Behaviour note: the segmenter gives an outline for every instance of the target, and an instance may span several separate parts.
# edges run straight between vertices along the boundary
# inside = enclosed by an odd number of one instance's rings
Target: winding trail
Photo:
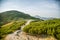
[[[26,24],[22,26],[21,25],[21,30],[24,30],[22,29],[32,21],[34,20],[28,20]]]
[[[22,33],[23,28],[27,25],[32,21],[34,20],[29,20],[23,25],[22,25],[20,30],[18,30],[11,34],[8,34],[5,39],[6,40],[20,40],[22,39],[18,37],[20,33]]]
[[[25,24],[21,26],[21,29],[14,32],[13,34],[17,35],[16,34],[18,35],[18,33],[22,32],[23,28],[27,25],[32,21],[34,20],[28,20]]]

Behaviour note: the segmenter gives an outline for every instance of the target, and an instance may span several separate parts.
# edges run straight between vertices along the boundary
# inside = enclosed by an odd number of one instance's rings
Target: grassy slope
[[[53,36],[59,40],[60,40],[60,19],[54,19],[52,20],[40,21],[35,22],[31,22],[30,24],[23,28],[23,31],[30,34],[36,34],[41,35],[41,34]]]

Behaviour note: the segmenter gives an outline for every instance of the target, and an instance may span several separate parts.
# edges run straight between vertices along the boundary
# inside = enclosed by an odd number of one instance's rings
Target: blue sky
[[[42,17],[53,17],[60,18],[60,7],[59,3],[60,1],[58,0],[0,0],[0,12],[2,12],[10,10],[17,10],[22,12],[26,12],[24,13],[29,14],[33,16],[38,15]]]

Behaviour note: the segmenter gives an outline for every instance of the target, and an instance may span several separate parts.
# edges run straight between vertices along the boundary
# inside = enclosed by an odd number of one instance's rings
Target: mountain
[[[54,19],[50,17],[51,18],[41,17],[38,15],[33,16],[36,18],[38,18],[43,20]]]
[[[26,19],[39,19],[34,17],[33,17],[29,15],[22,12],[21,12],[14,10],[10,10],[12,11],[7,11],[0,13],[0,23],[1,21],[0,25],[5,24],[13,20]]]
[[[32,17],[29,15],[22,12],[17,11],[13,10],[9,11],[8,11],[0,13],[1,16],[7,18],[14,19],[14,18],[18,19],[19,18],[29,19],[33,19],[35,17]]]

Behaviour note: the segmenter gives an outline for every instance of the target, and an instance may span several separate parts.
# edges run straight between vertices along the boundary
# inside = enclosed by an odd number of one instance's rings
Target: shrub
[[[14,21],[12,22],[11,22],[2,26],[0,29],[0,38],[1,40],[4,36],[5,35],[9,34],[17,30],[21,30],[20,29],[23,24],[25,24],[26,21]]]
[[[43,21],[31,22],[30,24],[23,28],[23,31],[31,34],[40,34],[38,35],[44,34],[53,36],[60,40],[60,19],[55,19],[51,20],[47,20]]]

